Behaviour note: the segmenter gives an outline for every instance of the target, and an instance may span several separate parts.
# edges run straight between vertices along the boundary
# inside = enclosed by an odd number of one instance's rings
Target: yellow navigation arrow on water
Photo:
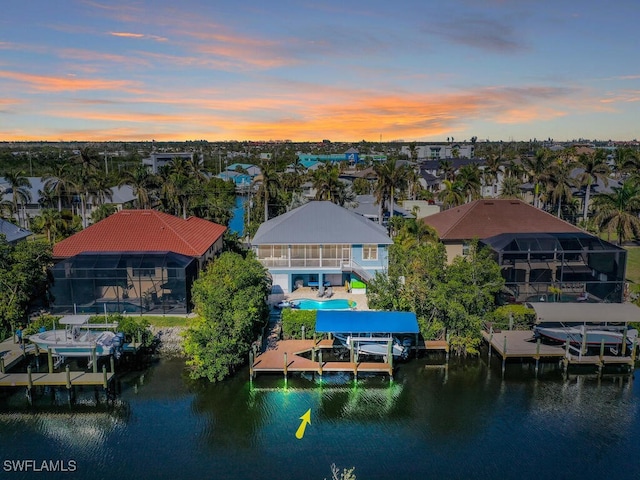
[[[300,417],[302,421],[298,429],[297,430],[295,435],[297,439],[302,439],[304,435],[307,424],[311,424],[311,409],[309,409],[305,414]]]

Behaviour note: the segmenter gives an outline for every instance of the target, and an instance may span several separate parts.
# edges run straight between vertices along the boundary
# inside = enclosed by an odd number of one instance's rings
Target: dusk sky
[[[640,6],[637,0],[547,0],[293,1],[283,0],[263,1],[170,1],[14,0],[3,2],[0,20],[0,140],[249,140],[338,141],[444,141],[448,136],[460,141],[476,136],[479,140],[579,139],[628,140],[640,137]]]

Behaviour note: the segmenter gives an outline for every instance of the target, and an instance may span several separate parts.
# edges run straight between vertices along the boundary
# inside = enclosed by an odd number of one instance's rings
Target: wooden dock
[[[350,372],[357,376],[358,372],[379,373],[393,375],[393,363],[382,362],[336,361],[322,361],[322,351],[334,348],[334,340],[325,339],[320,341],[310,340],[284,340],[278,341],[274,349],[268,350],[250,359],[250,375],[252,379],[258,373],[281,373],[286,376],[289,372],[308,372],[320,374],[335,372]],[[311,360],[300,355],[312,352]]]
[[[12,337],[0,343],[0,358],[3,366],[0,371],[4,369],[5,371],[11,368],[20,362],[27,355],[35,352],[35,346],[31,344],[22,345],[14,342]]]
[[[53,373],[10,373],[0,374],[0,387],[19,387],[54,386],[70,388],[76,386],[101,386],[106,388],[115,374],[111,372],[95,373],[73,371],[67,374],[67,372]]]
[[[541,359],[558,359],[564,366],[565,370],[572,365],[587,365],[597,367],[600,374],[605,366],[611,365],[628,366],[631,370],[635,363],[635,351],[631,352],[631,355],[623,356],[604,355],[603,351],[598,355],[580,355],[578,349],[564,345],[549,345],[533,338],[533,331],[482,331],[483,337],[489,346],[489,357],[494,350],[502,359],[502,370],[504,375],[505,361],[509,358],[530,359],[536,361],[536,373],[538,368],[538,364]]]

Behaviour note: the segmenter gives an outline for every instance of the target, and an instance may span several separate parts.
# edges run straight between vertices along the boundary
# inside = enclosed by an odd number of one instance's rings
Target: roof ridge
[[[444,237],[447,233],[453,230],[457,225],[463,221],[473,208],[478,204],[479,200],[475,202],[469,203],[461,205],[454,207],[449,210],[453,210],[453,208],[461,208],[465,210],[458,220],[451,224],[451,226],[442,233],[444,234],[439,237]]]
[[[151,210],[154,215],[176,235],[178,239],[191,249],[194,253],[198,253],[197,249],[178,232],[173,226],[169,224],[164,217],[165,215],[178,223],[181,222],[185,222],[188,220],[175,216],[170,216],[162,212],[154,211],[156,210]],[[163,216],[158,215],[162,213]]]

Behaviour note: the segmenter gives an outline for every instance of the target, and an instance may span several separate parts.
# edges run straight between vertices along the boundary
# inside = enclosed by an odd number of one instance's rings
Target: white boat
[[[96,357],[101,357],[116,353],[122,345],[122,334],[117,334],[112,331],[105,330],[105,328],[115,328],[118,324],[88,324],[89,315],[71,315],[63,317],[59,322],[65,329],[55,329],[38,333],[28,337],[42,352],[51,349],[52,354],[62,357],[92,357],[94,349]]]
[[[556,327],[534,326],[534,335],[557,343],[566,343],[567,339],[572,346],[580,346],[584,344],[588,347],[600,347],[603,340],[606,348],[616,348],[621,346],[624,340],[626,343],[627,347],[631,347],[638,334],[637,329],[625,329],[625,327],[620,327],[593,325],[587,326],[586,325],[566,327],[562,326]]]
[[[387,357],[389,352],[389,340],[392,340],[392,352],[394,358],[406,359],[409,352],[407,348],[399,342],[396,337],[386,336],[381,337],[363,336],[355,336],[340,334],[334,334],[335,338],[339,340],[345,347],[350,348],[352,344],[359,354]]]

